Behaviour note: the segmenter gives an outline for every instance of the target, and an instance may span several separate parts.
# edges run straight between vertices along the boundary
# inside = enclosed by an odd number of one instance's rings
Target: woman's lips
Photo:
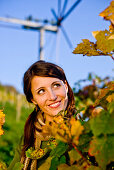
[[[48,106],[52,108],[56,108],[59,107],[61,102],[59,101],[54,103],[53,103],[49,105]]]

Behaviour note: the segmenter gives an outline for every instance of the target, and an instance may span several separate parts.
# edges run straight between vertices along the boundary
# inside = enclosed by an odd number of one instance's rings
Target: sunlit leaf
[[[114,101],[114,93],[113,93],[106,98],[106,99],[109,103],[113,101]]]
[[[2,128],[2,126],[5,122],[5,113],[4,115],[3,110],[0,110],[0,135],[3,135],[4,131]]]
[[[77,150],[73,149],[72,150],[68,152],[70,158],[70,162],[71,166],[75,161],[78,161],[81,157],[79,153],[75,151]]]
[[[101,31],[93,31],[92,34],[95,39],[96,37],[96,35]]]
[[[111,4],[103,11],[99,14],[100,16],[107,20],[109,20],[113,22],[114,22],[114,1],[113,0],[109,3]]]
[[[91,129],[94,135],[94,136],[98,136],[103,134],[107,135],[105,134],[113,134],[114,132],[114,114],[109,114],[109,113],[105,111],[101,111],[100,114],[93,118],[92,117],[90,121],[89,121]]]
[[[71,126],[71,134],[73,137],[73,143],[75,143],[77,145],[79,141],[78,142],[79,137],[82,132],[84,128],[81,124],[80,121],[76,120],[74,119],[76,118],[71,118],[70,122]]]
[[[113,51],[114,51],[114,39],[109,39],[111,33],[107,30],[103,31],[100,31],[95,37],[97,41],[96,42],[96,47],[99,51],[105,55],[107,55]]]

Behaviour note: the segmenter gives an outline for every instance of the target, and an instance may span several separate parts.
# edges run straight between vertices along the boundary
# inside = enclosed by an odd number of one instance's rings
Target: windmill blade
[[[60,17],[61,13],[61,0],[58,0],[58,17]]]
[[[60,27],[66,40],[68,44],[71,49],[73,48],[73,46],[65,30],[63,26]]]
[[[79,3],[81,0],[77,0],[67,12],[61,19],[62,22],[72,11]]]
[[[63,8],[61,12],[60,16],[63,16],[68,2],[68,0],[65,0],[64,3]]]
[[[55,12],[54,9],[51,9],[51,11],[54,16],[57,21],[58,19],[58,17]]]
[[[0,27],[13,29],[20,30],[22,30],[22,28],[17,26],[8,25],[0,24]]]

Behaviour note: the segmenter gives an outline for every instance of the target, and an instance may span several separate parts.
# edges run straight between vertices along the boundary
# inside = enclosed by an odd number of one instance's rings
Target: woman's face
[[[54,116],[58,114],[61,110],[65,110],[67,106],[68,102],[68,95],[67,97],[68,87],[66,83],[65,83],[61,80],[57,78],[47,77],[34,76],[31,82],[31,90],[33,97],[32,101],[34,104],[39,106],[41,110],[45,113],[46,119],[49,120]]]

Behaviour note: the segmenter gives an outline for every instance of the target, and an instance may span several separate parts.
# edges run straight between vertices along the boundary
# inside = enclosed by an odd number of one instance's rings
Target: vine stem
[[[114,57],[112,56],[111,57],[114,61]]]
[[[77,148],[75,144],[73,142],[72,145],[74,148],[80,155],[83,159],[85,162],[86,160],[86,162],[90,167],[90,164],[82,154]]]

